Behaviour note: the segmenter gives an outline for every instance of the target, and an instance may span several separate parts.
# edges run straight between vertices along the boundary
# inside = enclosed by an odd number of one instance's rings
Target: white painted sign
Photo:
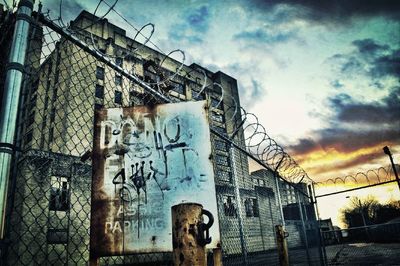
[[[214,215],[215,222],[210,231],[212,242],[208,247],[216,247],[220,240],[214,179],[212,163],[210,159],[211,149],[208,115],[205,101],[157,105],[152,107],[142,106],[126,108],[116,108],[100,110],[96,112],[96,121],[93,165],[91,240],[91,251],[95,257],[101,256],[142,252],[151,252],[172,251],[171,220],[171,206],[184,202],[195,202],[201,204]]]

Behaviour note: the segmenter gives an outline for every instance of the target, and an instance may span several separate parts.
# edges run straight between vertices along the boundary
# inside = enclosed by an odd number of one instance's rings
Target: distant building
[[[327,244],[335,244],[340,243],[340,242],[342,238],[342,233],[339,227],[333,225],[331,218],[327,219],[322,219],[319,221],[324,243]]]
[[[302,235],[302,226],[300,208],[301,205],[303,218],[305,221],[306,232],[310,231],[309,235],[311,236],[313,242],[317,241],[316,237],[314,233],[316,226],[316,217],[314,207],[310,202],[308,198],[307,185],[304,183],[294,184],[290,185],[274,175],[274,173],[270,170],[262,169],[250,173],[255,186],[269,187],[273,192],[271,200],[273,203],[273,208],[275,209],[274,216],[275,221],[279,221],[281,223],[281,217],[279,203],[278,192],[280,195],[283,214],[285,221],[285,229],[289,232],[288,245],[290,247],[295,247],[304,245],[304,235]],[[297,193],[295,187],[303,193]]]

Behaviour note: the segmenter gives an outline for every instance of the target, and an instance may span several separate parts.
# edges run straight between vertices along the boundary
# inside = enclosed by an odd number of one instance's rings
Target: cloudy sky
[[[358,0],[317,1],[309,0],[265,1],[259,0],[245,1],[126,1],[119,0],[114,9],[131,22],[131,26],[113,11],[106,16],[112,22],[126,29],[131,37],[136,34],[135,30],[150,22],[155,23],[155,32],[151,40],[165,53],[178,48],[186,52],[186,65],[195,62],[214,71],[220,70],[236,78],[239,85],[241,102],[245,109],[257,115],[271,137],[284,147],[308,173],[311,178],[318,181],[379,167],[389,163],[387,156],[382,153],[382,146],[390,145],[396,161],[400,161],[400,51],[400,1],[381,0],[371,1]],[[93,12],[99,1],[70,1],[64,0],[62,4],[62,19],[67,22],[72,19],[83,9]],[[50,9],[53,17],[59,16],[59,0],[44,0],[44,10]],[[98,15],[102,15],[107,7],[103,1],[98,9]],[[110,5],[115,0],[107,0]]]

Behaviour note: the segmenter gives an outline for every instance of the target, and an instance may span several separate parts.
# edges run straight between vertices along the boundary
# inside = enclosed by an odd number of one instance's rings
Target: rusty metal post
[[[213,223],[213,216],[208,211],[204,210],[202,204],[192,203],[183,203],[171,207],[172,217],[172,230],[173,252],[173,257],[174,265],[179,266],[207,266],[206,250],[205,245],[211,242],[211,238],[209,237],[208,230]],[[203,215],[207,215],[209,219],[208,225],[203,223]],[[204,232],[206,232],[206,236],[204,236]]]
[[[278,252],[279,260],[279,265],[282,266],[289,266],[289,261],[287,244],[286,239],[288,235],[287,236],[287,232],[285,232],[282,225],[276,225],[275,227],[277,243]]]
[[[213,251],[213,260],[214,266],[220,266],[224,265],[222,263],[222,251],[220,247],[216,248],[214,248]]]
[[[97,266],[101,265],[99,263],[99,259],[97,258],[92,258],[92,256],[89,260],[89,266]]]

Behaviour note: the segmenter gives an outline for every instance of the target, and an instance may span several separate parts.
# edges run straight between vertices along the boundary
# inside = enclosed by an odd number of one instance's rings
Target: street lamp
[[[384,146],[386,147],[383,147],[383,150],[385,154],[389,156],[393,170],[394,173],[396,178],[397,184],[398,182],[399,189],[400,191],[400,180],[398,176],[398,175],[394,162],[392,155],[388,146]]]

